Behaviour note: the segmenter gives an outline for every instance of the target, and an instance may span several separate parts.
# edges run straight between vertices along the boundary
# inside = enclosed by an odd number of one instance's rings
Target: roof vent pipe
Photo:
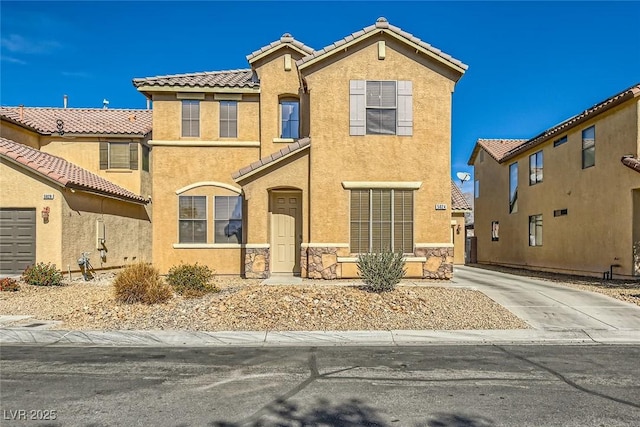
[[[19,119],[22,120],[24,119],[24,106],[25,105],[21,104],[19,106]]]
[[[68,105],[68,96],[69,95],[65,94],[63,96],[63,108],[66,109]]]
[[[107,109],[109,104],[109,102],[106,98],[104,99],[103,100],[103,109]]]
[[[150,99],[147,98],[146,101],[146,109],[149,110],[150,110],[150,101],[151,103]]]

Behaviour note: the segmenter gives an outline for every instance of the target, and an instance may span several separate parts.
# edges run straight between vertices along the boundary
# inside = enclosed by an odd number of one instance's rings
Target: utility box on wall
[[[101,219],[97,219],[96,222],[96,249],[102,249],[104,244],[106,243],[106,233],[104,221]]]

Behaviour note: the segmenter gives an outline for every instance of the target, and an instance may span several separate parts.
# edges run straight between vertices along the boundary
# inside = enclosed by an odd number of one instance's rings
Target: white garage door
[[[28,266],[35,263],[36,235],[36,214],[35,209],[22,209],[0,208],[0,274],[19,274]]]

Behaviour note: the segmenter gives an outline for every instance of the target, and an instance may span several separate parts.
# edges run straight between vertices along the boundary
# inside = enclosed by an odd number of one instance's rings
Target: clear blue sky
[[[297,39],[314,48],[319,49],[374,22],[380,16],[469,65],[469,69],[457,85],[454,97],[452,132],[452,173],[472,170],[466,164],[476,138],[527,138],[640,81],[640,31],[637,26],[640,2],[244,2],[18,2],[0,1],[1,36],[0,103],[5,106],[62,106],[62,94],[69,94],[69,107],[101,107],[103,98],[109,99],[111,108],[145,108],[145,98],[132,87],[131,78],[168,74],[243,68],[247,68],[246,55],[290,32]]]

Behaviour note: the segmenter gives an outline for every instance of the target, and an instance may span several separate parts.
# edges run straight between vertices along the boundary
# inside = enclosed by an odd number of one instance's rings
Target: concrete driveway
[[[640,332],[640,307],[600,294],[567,287],[548,281],[465,266],[456,266],[451,286],[477,289],[524,320],[536,329],[551,331],[570,331],[575,330],[590,331],[623,331],[636,330]]]

